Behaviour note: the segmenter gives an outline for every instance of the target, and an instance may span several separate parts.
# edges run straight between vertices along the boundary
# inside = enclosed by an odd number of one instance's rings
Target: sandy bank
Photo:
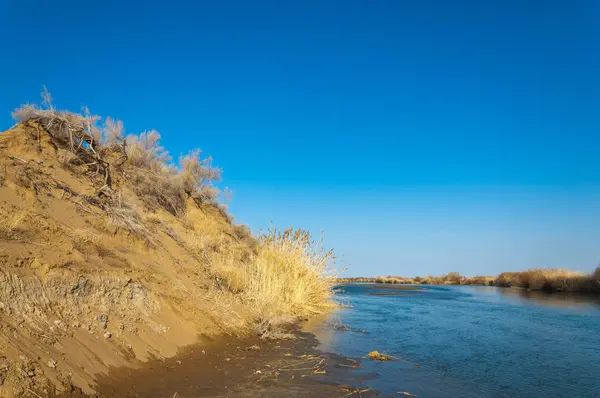
[[[202,396],[219,397],[331,397],[352,396],[354,392],[363,391],[360,396],[367,397],[374,393],[367,390],[365,377],[353,371],[361,366],[359,361],[325,353],[315,349],[318,342],[311,333],[295,331],[295,340],[268,341],[257,339],[237,339],[229,338],[213,340],[205,339],[202,344],[189,347],[173,358],[150,361],[138,369],[115,369],[109,374],[98,379],[98,392],[108,397],[174,397],[198,397]]]
[[[236,223],[216,198],[212,182],[219,173],[199,151],[192,151],[175,165],[159,142],[160,135],[154,131],[123,137],[122,124],[107,118],[104,126],[97,126],[98,118],[54,109],[47,96],[45,109],[26,105],[14,112],[20,123],[0,135],[0,397],[97,395],[98,382],[116,369],[136,369],[156,360],[175,356],[184,348],[198,343],[198,336],[244,336],[281,337],[287,325],[331,308],[331,284],[326,277],[331,252],[317,250],[308,232],[290,229],[253,236],[247,227]]]

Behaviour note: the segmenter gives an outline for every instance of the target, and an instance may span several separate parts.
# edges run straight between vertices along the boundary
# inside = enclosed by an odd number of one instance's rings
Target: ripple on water
[[[600,333],[600,306],[597,298],[569,295],[550,295],[537,292],[489,287],[459,287],[435,286],[404,288],[367,284],[344,285],[342,299],[352,305],[335,313],[336,321],[346,326],[349,330],[316,332],[322,343],[322,349],[353,357],[361,357],[372,350],[388,353],[420,366],[399,361],[381,362],[364,361],[364,372],[379,374],[369,385],[387,394],[394,394],[399,391],[408,391],[421,397],[458,396],[523,396],[556,397],[573,396],[600,397],[600,348],[598,344]],[[353,330],[363,330],[369,333],[357,333]]]

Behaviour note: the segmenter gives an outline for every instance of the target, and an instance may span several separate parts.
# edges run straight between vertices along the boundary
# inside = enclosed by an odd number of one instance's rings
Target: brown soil
[[[360,368],[360,363],[355,360],[322,353],[314,348],[316,344],[314,336],[308,333],[296,333],[297,339],[272,342],[248,339],[223,339],[188,348],[174,358],[150,361],[140,369],[115,369],[109,374],[99,378],[97,390],[103,397],[198,397],[202,396],[219,397],[310,397],[375,396],[375,392],[365,387],[365,375],[360,376],[354,370]]]

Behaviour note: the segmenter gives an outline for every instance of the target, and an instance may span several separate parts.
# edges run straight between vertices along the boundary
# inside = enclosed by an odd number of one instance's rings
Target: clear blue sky
[[[42,83],[49,88],[59,106],[76,110],[85,103],[97,114],[123,119],[129,133],[155,128],[163,134],[165,145],[174,156],[192,147],[202,147],[224,170],[224,184],[235,192],[230,208],[238,220],[256,229],[267,226],[272,219],[278,226],[292,225],[325,232],[326,243],[335,248],[352,275],[400,274],[411,275],[459,271],[465,274],[488,274],[531,267],[566,267],[590,271],[600,260],[600,3],[596,1],[273,1],[149,2],[0,0],[0,126],[11,126],[10,111],[23,102],[37,101]]]

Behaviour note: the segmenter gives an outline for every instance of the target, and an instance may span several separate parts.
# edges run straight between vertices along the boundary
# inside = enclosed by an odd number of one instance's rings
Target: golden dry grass
[[[221,170],[213,166],[211,157],[203,155],[200,150],[192,150],[175,164],[160,142],[160,134],[154,130],[126,136],[122,122],[109,118],[103,119],[86,111],[81,114],[59,111],[54,107],[50,94],[44,90],[42,106],[26,105],[14,111],[13,116],[27,126],[34,127],[40,142],[40,132],[45,131],[57,146],[59,162],[64,165],[81,164],[82,169],[68,168],[74,174],[87,174],[100,188],[91,202],[105,211],[112,224],[150,241],[153,233],[163,232],[180,244],[198,261],[198,271],[206,272],[214,282],[215,297],[222,301],[220,305],[232,308],[239,304],[252,315],[258,332],[267,336],[284,323],[320,313],[333,306],[331,298],[334,276],[329,266],[334,259],[331,251],[324,251],[320,241],[313,241],[308,231],[288,229],[282,232],[271,230],[257,239],[246,227],[235,225],[226,211],[215,202],[217,192],[212,184],[221,178]],[[105,254],[98,236],[91,231],[82,229],[69,234],[73,247],[81,252]],[[15,231],[19,219],[0,219],[0,235],[8,237]],[[144,209],[150,213],[143,217]]]
[[[411,278],[405,278],[389,276],[385,277],[383,276],[379,276],[375,278],[374,282],[376,283],[397,284],[411,284],[415,281]]]
[[[174,165],[159,143],[159,136],[156,132],[124,137],[122,123],[107,119],[105,127],[95,125],[100,119],[85,113],[81,115],[55,110],[47,94],[44,108],[25,106],[16,111],[14,116],[22,122],[0,136],[2,201],[12,208],[0,211],[1,270],[0,299],[8,322],[20,326],[17,332],[4,328],[1,332],[10,332],[10,353],[5,350],[7,343],[0,332],[0,349],[12,367],[22,357],[30,357],[41,368],[58,341],[81,327],[100,339],[92,345],[79,341],[69,342],[68,350],[61,350],[60,357],[81,387],[93,394],[92,376],[118,363],[124,364],[136,357],[142,359],[174,355],[181,346],[194,343],[198,335],[210,336],[222,332],[244,336],[253,331],[265,338],[285,337],[290,324],[333,307],[332,253],[322,249],[321,241],[313,241],[307,231],[270,231],[259,237],[253,236],[248,227],[236,225],[225,207],[216,202],[213,184],[220,176],[220,171],[212,166],[210,158],[195,150]],[[12,380],[0,380],[0,394],[32,380],[28,375],[16,375]],[[110,347],[138,340],[138,346],[123,353],[123,361],[117,358]],[[52,345],[28,347],[40,330]],[[84,359],[89,366],[83,371],[75,364]],[[163,336],[172,327],[177,329],[176,333]]]
[[[495,285],[506,287],[519,287],[533,290],[554,291],[579,292],[599,291],[599,284],[600,268],[597,268],[592,274],[585,274],[578,272],[565,269],[532,269],[520,272],[508,272],[499,274],[495,281]]]
[[[71,232],[71,241],[74,248],[80,251],[84,251],[88,248],[96,245],[100,243],[100,238],[97,234],[92,231],[88,229],[78,229]]]
[[[473,285],[484,286],[517,287],[533,290],[547,291],[582,292],[600,293],[600,266],[594,272],[587,274],[566,269],[531,269],[519,272],[504,272],[495,277],[491,276],[479,276],[465,277],[455,272],[438,276],[433,276],[409,278],[395,277],[359,278],[343,278],[338,282],[365,282],[388,283],[410,283],[438,285]]]
[[[372,351],[367,354],[368,357],[373,360],[384,361],[389,361],[393,358],[392,357],[385,354],[383,354],[375,350],[376,351]]]
[[[333,252],[323,250],[322,243],[313,241],[308,231],[288,229],[282,232],[272,230],[261,237],[257,255],[248,270],[248,286],[245,292],[268,313],[288,314],[298,317],[304,317],[320,313],[331,307],[332,288],[334,272],[330,267],[333,257]]]
[[[19,227],[22,223],[26,216],[26,212],[20,212],[12,214],[4,214],[0,216],[0,239],[12,239],[15,235],[19,229]]]
[[[335,281],[335,272],[332,266],[334,259],[333,252],[322,249],[322,241],[314,241],[308,231],[288,229],[281,232],[273,229],[258,237],[258,244],[254,252],[246,252],[231,250],[226,253],[216,253],[211,256],[211,266],[216,275],[220,286],[238,294],[244,304],[252,311],[252,329],[264,338],[285,337],[282,327],[298,320],[322,313],[334,307],[333,296],[333,288]]]

